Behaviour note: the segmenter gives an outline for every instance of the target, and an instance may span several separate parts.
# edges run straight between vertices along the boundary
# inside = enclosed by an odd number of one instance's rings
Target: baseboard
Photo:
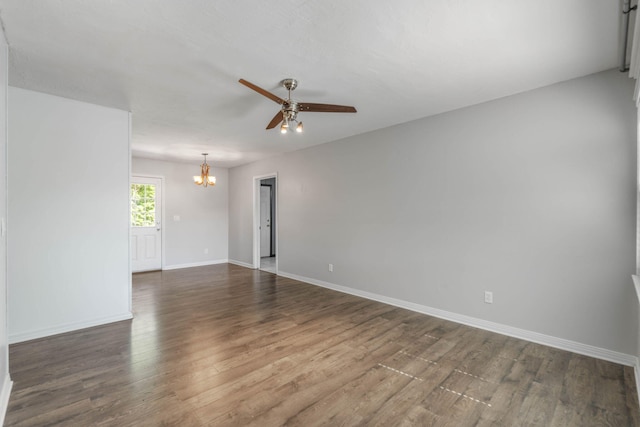
[[[551,336],[506,325],[434,308],[372,293],[330,283],[285,272],[279,270],[278,275],[285,277],[326,288],[380,302],[462,324],[501,334],[556,348],[628,366],[638,366],[638,358],[634,356],[573,341]]]
[[[13,383],[8,372],[7,371],[5,378],[4,383],[0,392],[0,425],[4,425],[4,420],[8,409],[8,405],[11,391]]]
[[[78,330],[101,325],[131,319],[134,317],[130,311],[122,314],[84,321],[65,324],[49,328],[38,330],[13,334],[10,334],[8,338],[9,344],[13,344],[17,343],[64,333]]]
[[[187,268],[203,266],[221,264],[229,262],[229,260],[225,259],[218,260],[212,260],[200,262],[180,264],[176,264],[162,267],[162,270],[171,270]]]
[[[251,264],[240,261],[230,259],[229,258],[228,263],[233,264],[244,267],[252,269],[254,269],[254,266]]]

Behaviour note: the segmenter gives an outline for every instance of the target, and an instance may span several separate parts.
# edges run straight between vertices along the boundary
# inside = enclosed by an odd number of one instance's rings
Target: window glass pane
[[[148,184],[131,184],[131,225],[135,227],[148,227],[155,226],[155,186]]]
[[[145,188],[141,188],[140,185],[136,184],[132,184],[134,185],[131,185],[131,200],[138,200],[140,197],[140,192],[145,190],[143,189]]]

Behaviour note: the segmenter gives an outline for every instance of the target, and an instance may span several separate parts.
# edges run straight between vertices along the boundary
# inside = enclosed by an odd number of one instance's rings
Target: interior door
[[[132,268],[133,272],[160,270],[162,266],[162,198],[161,178],[139,177],[133,176],[131,183],[130,193],[131,201],[131,246]]]
[[[267,257],[271,256],[271,186],[261,185],[260,190],[260,257]]]

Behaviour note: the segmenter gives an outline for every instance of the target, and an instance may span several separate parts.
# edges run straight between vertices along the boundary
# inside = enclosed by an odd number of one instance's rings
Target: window
[[[131,226],[136,227],[151,227],[156,225],[156,186],[151,184],[132,184],[130,193],[131,199]]]

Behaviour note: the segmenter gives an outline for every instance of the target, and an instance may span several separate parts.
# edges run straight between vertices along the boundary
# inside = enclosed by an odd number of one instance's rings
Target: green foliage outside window
[[[135,227],[148,227],[155,226],[155,185],[147,184],[132,184],[130,192],[131,202],[131,225]]]

